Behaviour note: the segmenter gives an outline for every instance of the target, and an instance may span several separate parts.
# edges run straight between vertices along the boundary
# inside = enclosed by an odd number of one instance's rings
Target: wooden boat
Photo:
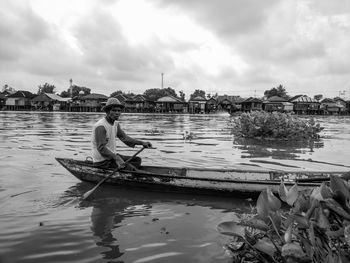
[[[259,170],[227,169],[211,169],[189,168],[161,167],[153,166],[143,166],[137,171],[129,171],[125,170],[119,171],[105,181],[104,184],[125,186],[136,188],[144,188],[163,191],[173,191],[189,193],[195,193],[200,192],[206,194],[211,194],[215,193],[219,194],[258,195],[260,192],[269,187],[273,192],[277,192],[282,180],[287,187],[294,185],[297,181],[299,189],[310,189],[319,186],[321,182],[329,179],[330,175],[342,176],[347,172],[293,171]],[[63,158],[55,158],[58,162],[77,178],[83,181],[97,183],[110,174],[114,169],[103,169],[94,167],[92,162]]]

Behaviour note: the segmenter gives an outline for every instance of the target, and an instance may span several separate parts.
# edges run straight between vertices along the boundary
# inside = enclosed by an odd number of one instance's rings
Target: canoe
[[[270,188],[273,192],[277,192],[282,180],[287,187],[294,185],[297,181],[299,189],[311,189],[320,185],[322,181],[328,180],[331,175],[342,176],[347,172],[343,172],[297,171],[257,170],[229,169],[213,169],[191,168],[160,167],[156,166],[143,166],[137,171],[130,171],[124,170],[116,172],[113,176],[107,179],[103,184],[116,185],[135,188],[144,188],[159,191],[174,191],[184,193],[221,194],[253,196],[251,195],[257,195],[266,188]],[[94,167],[91,161],[83,161],[66,158],[55,158],[58,162],[79,180],[96,184],[112,172],[114,169],[103,169]]]

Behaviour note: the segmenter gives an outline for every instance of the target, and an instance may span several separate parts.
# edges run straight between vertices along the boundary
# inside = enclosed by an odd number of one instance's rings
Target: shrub
[[[223,222],[218,227],[219,232],[233,237],[227,246],[232,252],[235,262],[313,262],[317,263],[350,262],[350,211],[349,200],[350,194],[348,182],[333,175],[330,179],[330,187],[324,182],[320,187],[307,191],[298,191],[297,183],[288,190],[282,182],[279,191],[280,200],[269,190],[262,191],[257,201],[257,215],[252,215],[239,222]],[[282,204],[286,205],[290,210],[280,208]]]
[[[234,119],[233,127],[232,131],[235,136],[239,138],[250,138],[269,139],[292,140],[296,140],[315,139],[319,138],[319,134],[323,129],[320,124],[316,124],[313,118],[307,119],[303,119],[293,115],[284,113],[274,112],[270,113],[262,111],[258,111],[250,113],[242,113],[239,117]]]

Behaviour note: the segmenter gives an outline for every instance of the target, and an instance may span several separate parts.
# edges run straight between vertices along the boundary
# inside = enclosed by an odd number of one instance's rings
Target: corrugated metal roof
[[[181,100],[176,98],[172,96],[165,96],[160,98],[156,101],[159,102],[179,102],[183,103]]]
[[[108,97],[106,95],[94,93],[90,93],[92,94],[89,94],[85,96],[84,96],[80,99],[87,100],[91,100],[102,99],[106,99],[107,101]]]
[[[290,102],[295,103],[317,103],[319,102],[315,99],[309,97],[305,95],[298,97],[295,99],[290,101]]]
[[[45,93],[45,95],[46,95],[53,100],[62,101],[62,102],[67,100],[64,99],[60,96],[56,94],[50,93]]]
[[[58,95],[50,93],[43,93],[37,96],[32,99],[33,102],[43,102],[56,101],[60,101],[62,102],[67,101],[67,100],[63,98]]]
[[[208,100],[201,96],[196,96],[196,97],[190,100],[191,101],[206,101]]]
[[[242,103],[246,103],[253,102],[262,103],[262,100],[261,100],[257,98],[251,97],[247,99],[242,102]]]
[[[281,97],[277,96],[273,96],[269,98],[268,97],[267,102],[286,102],[287,100]]]

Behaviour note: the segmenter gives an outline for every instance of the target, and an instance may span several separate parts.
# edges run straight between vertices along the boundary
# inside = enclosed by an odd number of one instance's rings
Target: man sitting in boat
[[[152,147],[150,142],[143,141],[132,138],[124,132],[117,121],[119,118],[124,107],[117,98],[109,98],[106,103],[103,109],[106,113],[106,116],[95,123],[92,133],[92,155],[94,166],[101,168],[125,168],[125,161],[131,157],[129,156],[125,156],[116,152],[116,136],[125,144],[130,147],[134,147],[136,145],[141,145],[146,148]],[[141,164],[141,158],[137,156],[127,163],[132,164],[126,168],[139,168]]]

